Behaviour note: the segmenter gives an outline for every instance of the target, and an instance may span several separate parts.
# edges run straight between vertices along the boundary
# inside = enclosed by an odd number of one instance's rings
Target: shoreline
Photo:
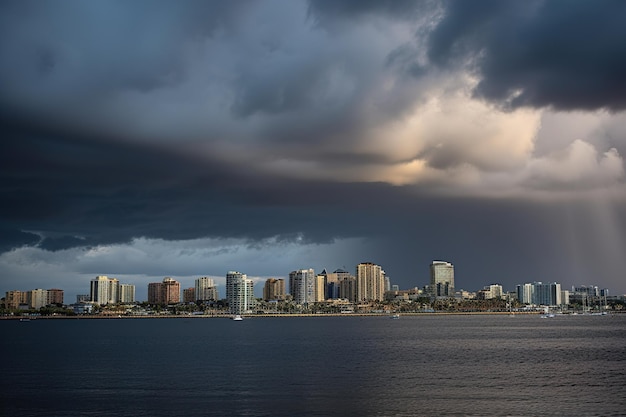
[[[217,315],[88,315],[66,316],[57,315],[55,316],[8,316],[0,317],[0,320],[20,321],[55,320],[93,320],[112,319],[116,320],[129,319],[232,319],[233,315],[229,314],[219,314]],[[300,313],[292,314],[285,314],[265,313],[263,314],[242,314],[241,316],[246,319],[265,318],[290,318],[313,317],[319,318],[328,317],[378,317],[391,318],[394,313],[335,313],[313,314]],[[482,316],[496,315],[501,316],[517,316],[540,315],[544,313],[533,311],[527,312],[418,312],[397,313],[402,317],[437,316],[457,316],[461,315]],[[582,314],[564,313],[557,316],[563,316],[578,315],[585,316]],[[607,315],[619,314],[621,312],[612,312]]]

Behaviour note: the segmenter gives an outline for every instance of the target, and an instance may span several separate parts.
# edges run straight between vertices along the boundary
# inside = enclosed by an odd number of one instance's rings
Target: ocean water
[[[138,319],[1,321],[2,371],[0,381],[0,416],[455,416],[626,416],[626,316],[566,316],[543,320],[536,316],[504,316],[404,316],[395,321],[385,317],[332,317],[250,318],[240,322],[224,319]]]

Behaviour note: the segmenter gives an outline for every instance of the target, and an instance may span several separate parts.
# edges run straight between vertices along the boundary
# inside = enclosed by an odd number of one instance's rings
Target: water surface
[[[0,415],[9,416],[422,416],[458,415],[497,416],[626,415],[626,315],[622,316],[566,316],[543,320],[536,316],[403,316],[399,321],[383,317],[349,317],[250,318],[240,322],[224,319],[183,319],[37,320],[29,322],[1,321],[3,361]]]

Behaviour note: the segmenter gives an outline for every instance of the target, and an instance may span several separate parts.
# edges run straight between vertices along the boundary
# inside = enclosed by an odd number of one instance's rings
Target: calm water
[[[479,416],[626,415],[626,316],[619,316],[576,316],[541,319],[537,316],[436,316],[402,317],[399,321],[381,317],[258,318],[235,322],[225,319],[143,319],[6,321],[1,321],[3,362],[0,386],[0,416],[409,416],[474,415]]]

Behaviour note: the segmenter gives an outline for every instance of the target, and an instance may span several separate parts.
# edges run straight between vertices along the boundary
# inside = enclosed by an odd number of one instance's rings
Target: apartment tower
[[[270,278],[266,280],[263,291],[263,298],[265,301],[278,300],[285,300],[285,283],[284,279]]]
[[[231,314],[243,314],[251,310],[254,304],[254,294],[253,281],[247,278],[247,275],[236,271],[228,271],[226,278],[226,297],[229,304],[229,309]]]
[[[111,303],[112,304],[119,302],[119,280],[115,278],[109,278],[106,276],[96,276],[96,278],[91,280],[90,291],[90,301],[102,305]]]
[[[299,270],[293,271],[289,274],[289,289],[295,303],[300,305],[304,305],[315,302],[315,273],[313,269],[303,269]]]
[[[433,261],[430,267],[430,287],[432,294],[437,297],[454,297],[454,267],[451,263],[443,261]]]
[[[356,267],[356,302],[369,301],[380,301],[384,300],[385,284],[385,276],[384,272],[380,266],[369,262],[361,263]]]
[[[217,287],[215,283],[214,279],[207,277],[202,277],[195,280],[195,301],[201,301],[218,300],[218,294]]]

